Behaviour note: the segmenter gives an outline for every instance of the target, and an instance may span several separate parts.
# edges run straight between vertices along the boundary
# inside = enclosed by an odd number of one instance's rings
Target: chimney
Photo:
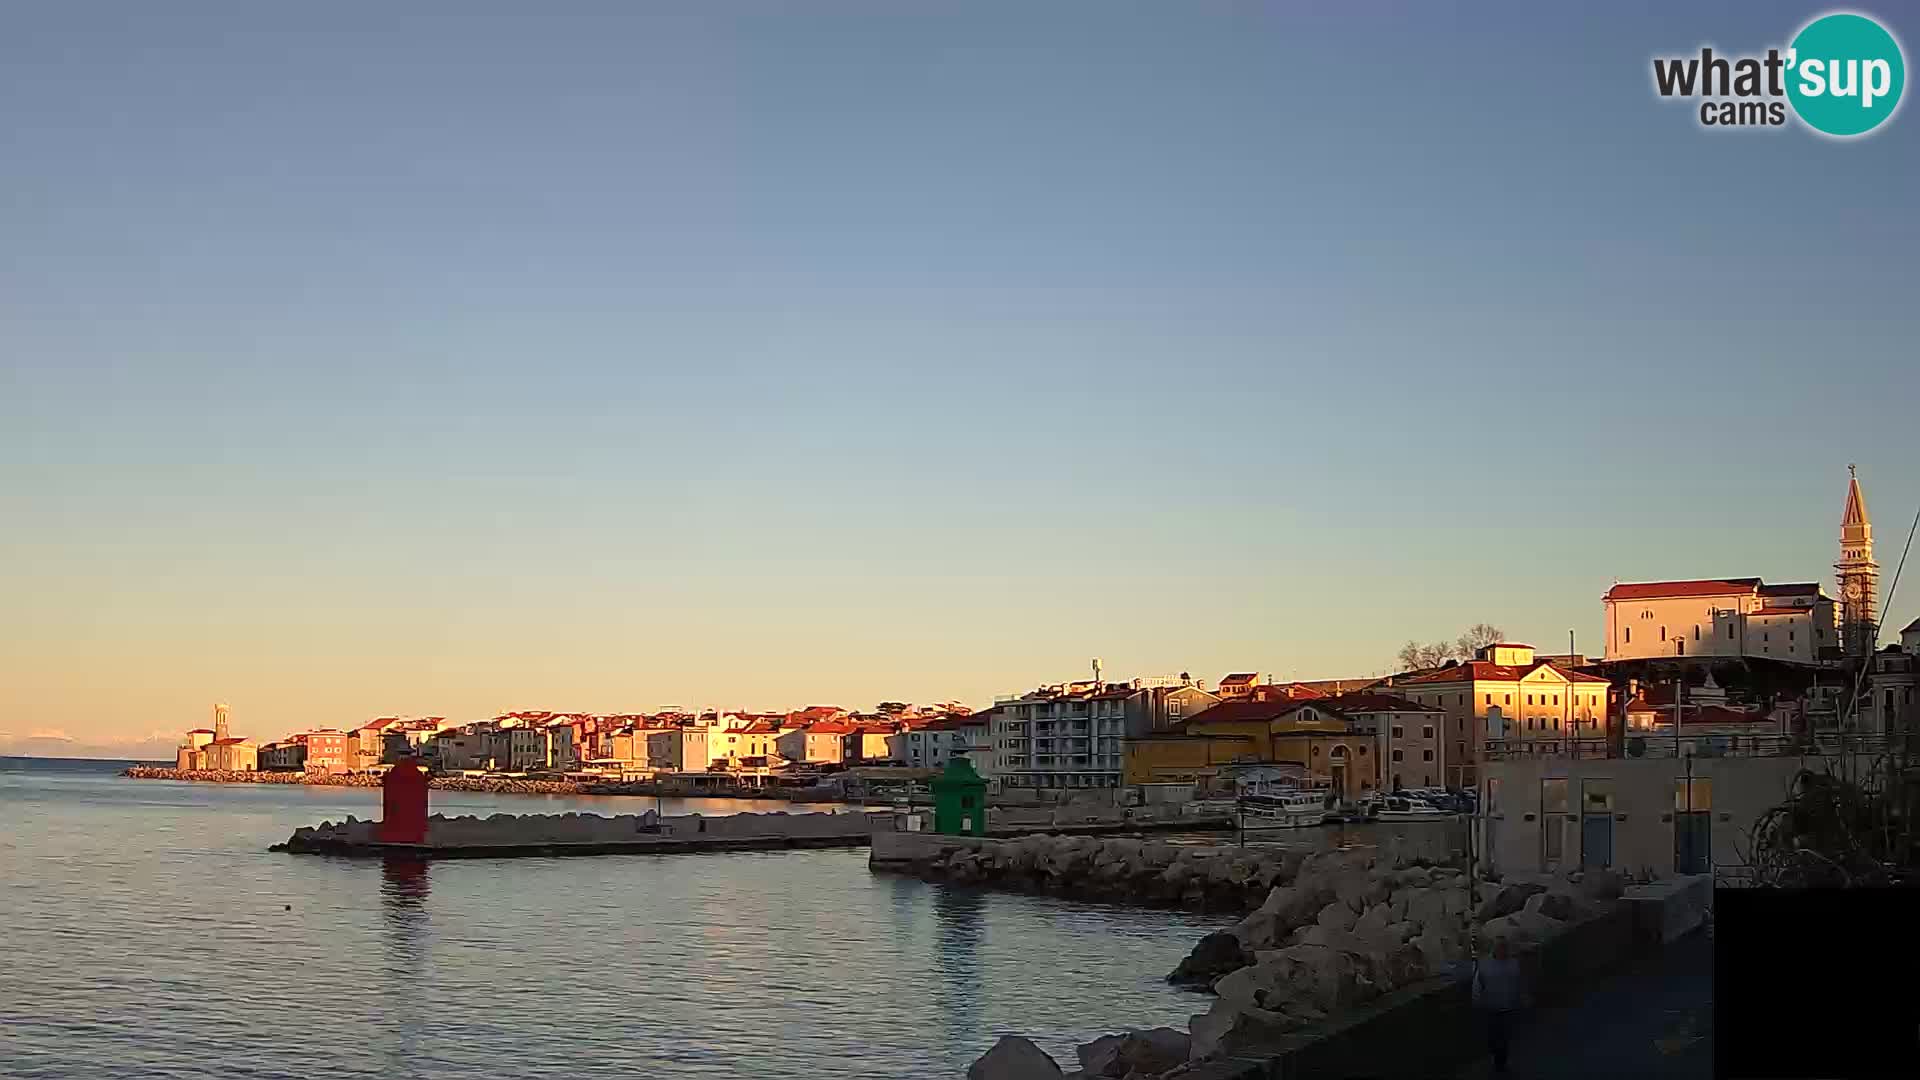
[[[1093,681],[1097,689],[1102,684],[1102,666],[1100,658],[1096,657],[1091,660]]]

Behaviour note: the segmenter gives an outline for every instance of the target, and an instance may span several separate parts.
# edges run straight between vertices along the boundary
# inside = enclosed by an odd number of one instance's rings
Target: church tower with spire
[[[1877,588],[1878,566],[1873,557],[1872,530],[1866,504],[1855,473],[1855,465],[1849,464],[1849,483],[1840,536],[1841,560],[1834,565],[1841,602],[1840,635],[1845,654],[1850,657],[1864,657],[1872,652],[1877,641]]]

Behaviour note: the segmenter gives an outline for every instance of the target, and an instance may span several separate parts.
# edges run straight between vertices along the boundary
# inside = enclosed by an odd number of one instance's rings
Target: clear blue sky
[[[253,735],[395,711],[477,716],[510,706],[599,709],[985,697],[1081,672],[1096,654],[1114,675],[1252,669],[1326,678],[1379,671],[1399,644],[1486,619],[1541,645],[1595,644],[1611,580],[1727,574],[1830,579],[1848,460],[1860,462],[1888,573],[1920,493],[1912,468],[1919,116],[1849,144],[1788,130],[1713,134],[1650,89],[1650,56],[1782,44],[1818,5],[1373,5],[1097,3],[701,3],[0,5],[0,730],[118,738],[184,727],[220,698]],[[1920,613],[1916,581],[1891,617]]]

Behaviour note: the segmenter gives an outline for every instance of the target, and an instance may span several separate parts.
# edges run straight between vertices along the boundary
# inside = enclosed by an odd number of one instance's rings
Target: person
[[[1495,1074],[1507,1073],[1512,1015],[1527,1004],[1527,993],[1519,961],[1512,956],[1510,944],[1504,936],[1492,940],[1492,955],[1476,962],[1472,983],[1472,1001],[1483,1014]]]

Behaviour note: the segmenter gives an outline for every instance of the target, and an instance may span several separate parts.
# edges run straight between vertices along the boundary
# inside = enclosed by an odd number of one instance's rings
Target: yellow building
[[[1445,712],[1445,738],[1441,740],[1442,771],[1449,787],[1475,787],[1488,743],[1563,744],[1589,740],[1602,747],[1607,736],[1608,680],[1535,660],[1532,646],[1502,643],[1484,647],[1473,660],[1394,682],[1387,692]]]
[[[1351,797],[1378,784],[1378,765],[1371,735],[1356,733],[1345,716],[1314,701],[1227,701],[1188,719],[1177,731],[1125,740],[1125,783],[1194,782],[1208,788],[1240,767],[1288,764],[1301,766],[1309,776],[1326,778],[1337,793]]]

